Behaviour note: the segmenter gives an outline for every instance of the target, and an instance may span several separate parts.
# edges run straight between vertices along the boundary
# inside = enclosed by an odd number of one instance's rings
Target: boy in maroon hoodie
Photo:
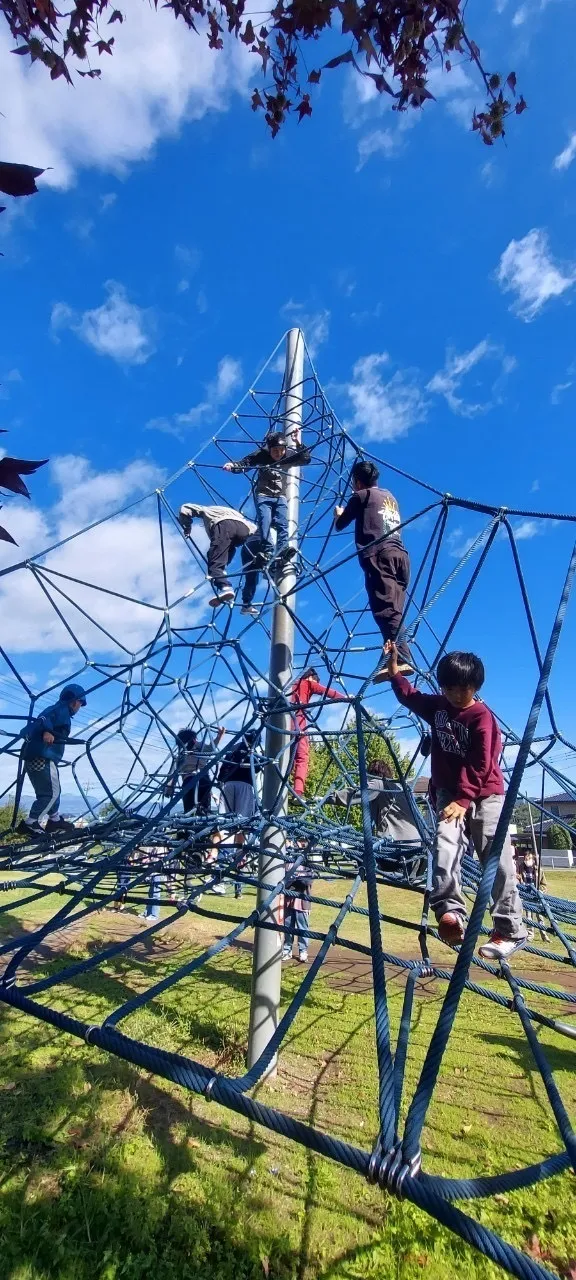
[[[432,727],[431,769],[431,798],[436,807],[437,827],[431,904],[437,919],[440,938],[448,944],[460,944],[464,935],[465,900],[462,893],[460,867],[470,834],[481,864],[487,860],[504,801],[504,779],[498,762],[502,748],[500,732],[494,715],[484,703],[474,698],[484,681],[484,665],[475,654],[460,652],[447,653],[438,663],[437,676],[441,695],[424,694],[416,690],[400,672],[397,647],[392,641],[387,647],[389,671],[392,687],[399,702]],[[488,942],[478,949],[484,959],[505,959],[525,942],[527,934],[517,885],[512,845],[507,833],[493,887],[493,931]]]

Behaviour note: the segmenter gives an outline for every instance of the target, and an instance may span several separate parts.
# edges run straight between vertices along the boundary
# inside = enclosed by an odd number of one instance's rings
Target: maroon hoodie
[[[432,788],[446,790],[457,803],[468,809],[471,802],[494,794],[503,795],[505,790],[503,776],[498,763],[502,748],[500,731],[494,715],[482,701],[476,701],[463,710],[455,709],[443,695],[430,695],[416,691],[405,677],[398,675],[391,680],[392,687],[400,703],[429,724],[432,729],[431,772]]]

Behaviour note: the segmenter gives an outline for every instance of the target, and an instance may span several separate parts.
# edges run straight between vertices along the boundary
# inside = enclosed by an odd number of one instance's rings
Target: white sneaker
[[[286,962],[291,960],[292,958],[292,953],[287,951],[284,951],[283,950],[281,960],[282,958],[282,962]]]
[[[231,604],[234,600],[235,594],[232,588],[225,588],[213,596],[209,601],[209,607],[216,608],[226,603]]]
[[[308,952],[301,952],[303,953],[299,953],[299,963],[304,964],[308,963]]]
[[[242,605],[241,609],[241,613],[245,615],[249,615],[255,617],[259,616],[260,609],[254,605]]]
[[[212,887],[211,892],[218,895],[226,895],[226,889],[224,885],[220,883],[221,884],[216,884]]]
[[[504,938],[496,932],[493,932],[487,942],[479,948],[479,955],[486,959],[506,959],[517,950],[524,946],[526,940],[526,936],[519,938]]]

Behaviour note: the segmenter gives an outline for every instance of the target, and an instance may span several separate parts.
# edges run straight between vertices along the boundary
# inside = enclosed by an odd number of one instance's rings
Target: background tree
[[[553,824],[550,828],[548,834],[548,847],[557,850],[567,850],[572,848],[572,841],[569,832],[563,827],[557,824]]]
[[[395,110],[418,109],[434,96],[430,89],[431,66],[440,63],[449,74],[455,61],[473,63],[486,101],[482,110],[473,114],[472,125],[488,146],[504,134],[507,116],[521,113],[526,105],[522,97],[516,98],[516,77],[488,71],[464,21],[465,0],[297,0],[280,0],[255,24],[245,12],[245,0],[166,0],[165,6],[195,34],[203,34],[212,50],[222,49],[225,32],[243,42],[259,60],[266,84],[252,95],[252,108],[263,111],[272,135],[276,134],[291,110],[301,119],[312,111],[309,87],[318,84],[324,72],[347,64],[372,82],[376,92],[388,95]],[[114,25],[125,21],[121,10],[104,0],[73,0],[69,10],[58,10],[51,0],[0,0],[0,6],[16,44],[14,54],[45,64],[53,80],[62,77],[71,82],[73,74],[98,78],[102,68],[91,65],[91,58],[114,55]],[[318,40],[337,51],[322,65]]]
[[[346,773],[351,777],[353,784],[359,784],[358,745],[355,726],[349,726],[350,732],[326,733],[315,741],[311,734],[310,766],[305,789],[306,799],[324,796],[335,789],[348,787]],[[395,775],[396,769],[390,745],[405,772],[408,768],[411,756],[404,756],[395,735],[387,730],[385,735],[375,730],[365,734],[367,762],[384,759],[389,763]],[[339,806],[325,805],[322,812],[337,822],[343,821],[343,809]],[[355,806],[350,810],[349,821],[352,826],[361,827],[361,813],[359,807]]]

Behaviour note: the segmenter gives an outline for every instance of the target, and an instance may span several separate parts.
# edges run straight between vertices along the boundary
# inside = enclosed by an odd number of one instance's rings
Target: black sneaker
[[[15,834],[26,836],[31,836],[35,838],[41,837],[45,834],[39,824],[29,823],[22,819],[15,829]]]
[[[48,818],[46,825],[46,832],[51,834],[54,833],[64,834],[69,833],[76,832],[75,824],[63,818],[52,819]]]
[[[280,564],[284,564],[291,560],[296,554],[296,548],[291,546],[287,546],[274,557]]]

